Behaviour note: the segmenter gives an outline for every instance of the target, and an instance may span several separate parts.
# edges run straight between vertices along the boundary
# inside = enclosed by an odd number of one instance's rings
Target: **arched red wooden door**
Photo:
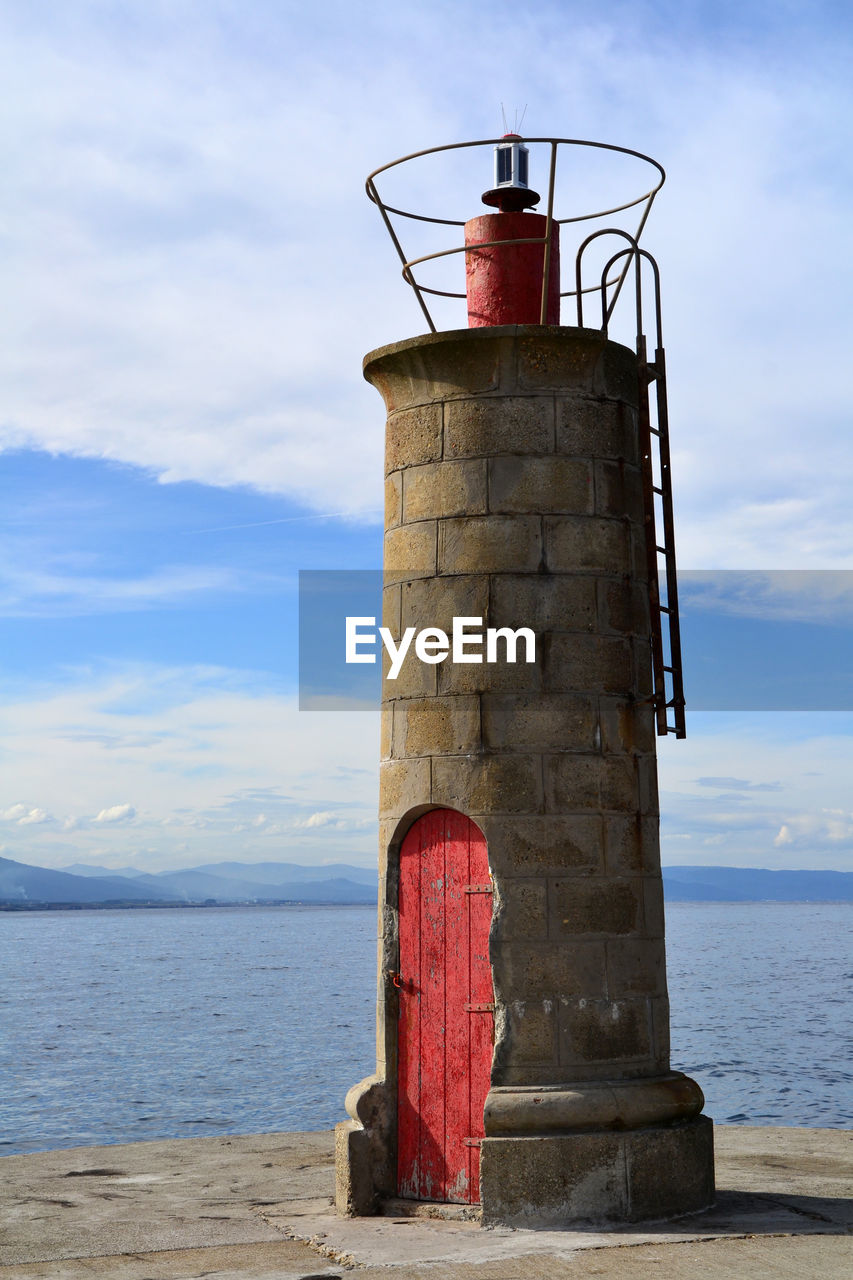
[[[463,1203],[479,1203],[479,1141],[483,1135],[483,1110],[490,1082],[494,1020],[493,990],[488,954],[492,901],[486,839],[474,823],[456,810],[433,810],[417,820],[403,841],[400,858],[399,907],[398,1140],[398,1194],[408,1199]]]

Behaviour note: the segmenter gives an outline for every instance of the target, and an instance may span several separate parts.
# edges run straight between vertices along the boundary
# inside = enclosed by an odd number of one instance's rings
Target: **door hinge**
[[[493,886],[490,884],[473,884],[465,886],[464,892],[468,894],[477,894],[482,893],[489,894],[493,894]]]
[[[478,1138],[467,1137],[463,1139],[463,1145],[470,1147],[480,1147],[481,1145],[482,1139]]]
[[[464,1006],[464,1010],[468,1012],[490,1012],[494,1013],[495,1009],[495,1003],[466,1003]]]

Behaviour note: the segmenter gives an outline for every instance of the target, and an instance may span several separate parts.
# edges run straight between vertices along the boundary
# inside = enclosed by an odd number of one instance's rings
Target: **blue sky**
[[[662,266],[679,558],[685,570],[813,571],[796,580],[761,579],[747,592],[751,652],[772,645],[779,667],[818,684],[833,706],[829,666],[801,659],[808,618],[825,627],[837,669],[851,623],[844,578],[826,596],[827,570],[852,571],[850,64],[853,24],[848,5],[823,3],[532,3],[339,4],[59,1],[0,4],[0,68],[10,103],[3,131],[0,471],[2,542],[0,853],[53,867],[81,860],[151,870],[223,859],[374,860],[378,718],[372,713],[299,713],[296,707],[296,580],[300,568],[375,568],[380,558],[382,403],[359,375],[364,352],[424,327],[362,182],[374,167],[414,149],[498,133],[501,107],[527,106],[526,131],[615,142],[654,155],[668,171],[644,238]],[[742,712],[693,710],[687,741],[661,744],[664,861],[853,869],[853,714],[846,710]],[[730,577],[715,599],[716,616],[745,609]],[[685,655],[707,665],[711,621]],[[466,200],[454,179],[429,197]]]

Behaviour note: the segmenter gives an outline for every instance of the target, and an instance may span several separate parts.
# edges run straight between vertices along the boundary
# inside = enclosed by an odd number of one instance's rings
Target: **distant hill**
[[[128,867],[126,868],[112,869],[94,865],[76,863],[60,869],[65,873],[87,877],[125,877],[135,879],[142,879],[145,875],[137,869]]]
[[[374,905],[377,899],[377,871],[342,863],[314,866],[286,863],[220,863],[151,875],[126,868],[116,871],[81,863],[59,872],[0,858],[0,904],[103,904],[112,902],[174,904],[294,902],[321,904]],[[771,871],[766,869],[707,866],[668,866],[663,868],[664,895],[668,902],[815,902],[820,901],[853,902],[853,872],[815,871]]]
[[[377,875],[375,868],[363,868],[341,863],[314,865],[310,866],[285,862],[246,863],[234,862],[224,862],[194,867],[193,871],[204,872],[227,878],[247,879],[257,884],[268,884],[295,883],[340,878],[376,887]]]
[[[123,868],[119,871],[78,863],[60,872],[0,859],[0,903],[99,904],[106,902],[223,903],[292,902],[364,905],[374,905],[377,893],[377,871],[343,864],[310,867],[286,863],[243,864],[239,863],[218,864],[216,869],[192,868],[153,875]]]
[[[250,865],[243,866],[244,877],[218,875],[196,868],[168,873],[160,873],[153,879],[188,901],[201,901],[212,899],[220,902],[284,900],[339,903],[372,903],[376,901],[377,889],[376,874],[372,875],[372,884],[358,883],[348,878],[332,876],[313,880],[285,879],[288,868],[280,863],[282,880],[262,882],[250,877],[255,869]]]
[[[775,870],[706,866],[665,866],[662,871],[666,901],[717,901],[721,902],[766,901],[786,902],[831,901],[853,902],[853,872],[793,870]]]
[[[175,894],[166,886],[144,884],[119,876],[82,876],[28,865],[0,857],[0,901],[13,902],[64,903],[72,904],[129,901],[141,902],[156,901],[176,901]]]

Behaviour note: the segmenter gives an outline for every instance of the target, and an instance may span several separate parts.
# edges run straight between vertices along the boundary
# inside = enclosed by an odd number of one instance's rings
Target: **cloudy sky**
[[[851,8],[831,0],[670,0],[532,3],[294,3],[277,0],[0,0],[0,61],[7,105],[2,134],[0,377],[2,655],[0,729],[0,854],[57,868],[78,861],[153,870],[225,859],[374,860],[378,718],[375,713],[300,713],[296,708],[296,580],[300,568],[375,568],[380,562],[382,402],[359,376],[366,350],[422,331],[424,323],[362,183],[369,170],[414,149],[501,133],[501,106],[527,108],[524,132],[608,141],[654,155],[669,174],[644,235],[663,272],[679,559],[684,569],[774,571],[770,578],[720,579],[724,612],[750,615],[753,668],[775,649],[799,693],[768,712],[736,693],[691,714],[688,741],[661,744],[665,862],[853,869],[853,697],[801,643],[809,624],[826,624],[836,659],[850,633],[853,531],[851,423]],[[455,217],[469,197],[455,170],[445,187],[417,189]],[[701,673],[717,633],[694,625],[684,658]],[[471,176],[472,192],[488,186],[488,170]]]

